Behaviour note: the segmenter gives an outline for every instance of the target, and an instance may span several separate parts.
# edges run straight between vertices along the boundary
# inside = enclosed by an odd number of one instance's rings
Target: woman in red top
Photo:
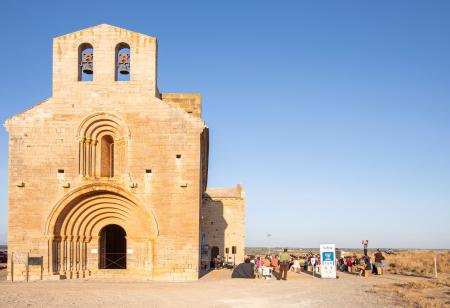
[[[348,272],[351,272],[351,270],[353,263],[352,259],[350,257],[346,257],[345,262],[347,269]]]

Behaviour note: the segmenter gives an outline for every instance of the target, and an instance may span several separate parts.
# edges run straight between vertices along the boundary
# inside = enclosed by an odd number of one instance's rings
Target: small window
[[[152,170],[150,169],[146,169],[146,173],[149,174],[153,173],[152,172]]]
[[[92,45],[88,43],[84,43],[79,46],[78,51],[78,81],[92,81],[94,72],[94,51]]]
[[[64,174],[64,169],[58,169],[58,173],[60,174]]]
[[[131,72],[129,71],[131,70],[130,63],[130,47],[128,44],[124,43],[120,43],[116,45],[115,54],[115,80],[118,81],[129,81]]]
[[[181,157],[181,154],[177,154],[176,157],[178,159],[182,158]]]
[[[113,177],[114,175],[114,140],[111,136],[107,135],[106,135],[101,138],[101,177]]]

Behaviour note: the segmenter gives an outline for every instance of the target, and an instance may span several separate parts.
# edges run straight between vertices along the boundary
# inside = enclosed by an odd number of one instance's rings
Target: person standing
[[[271,267],[271,260],[269,256],[267,255],[263,262],[265,267]]]
[[[346,268],[348,272],[352,272],[353,261],[352,261],[351,257],[346,257],[345,264],[346,264]]]
[[[258,256],[256,263],[257,269],[257,274],[258,278],[262,278],[262,268],[264,263],[263,262],[262,258]]]
[[[384,273],[384,266],[385,268],[384,262],[385,258],[382,254],[381,250],[379,249],[377,249],[377,251],[374,255],[375,261],[376,273],[379,275],[383,275]]]
[[[300,272],[300,268],[301,268],[299,259],[295,255],[293,262],[293,263],[290,269],[295,272],[298,273]]]
[[[271,264],[273,268],[274,271],[278,271],[279,260],[278,259],[278,255],[274,255],[271,260]]]
[[[364,256],[367,256],[368,250],[368,240],[363,240],[362,242],[364,250]]]
[[[301,270],[305,270],[305,265],[306,261],[305,263],[305,258],[302,256],[299,261],[300,269]]]
[[[279,273],[278,280],[283,279],[283,280],[287,280],[287,274],[289,267],[290,260],[290,256],[288,253],[286,247],[283,252],[281,254],[279,260],[280,271]]]

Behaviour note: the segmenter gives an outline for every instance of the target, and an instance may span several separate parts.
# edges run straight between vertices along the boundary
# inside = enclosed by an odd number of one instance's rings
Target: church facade
[[[244,258],[245,228],[245,192],[239,184],[234,188],[207,188],[209,139],[208,128],[202,118],[201,96],[197,94],[160,94],[157,85],[157,40],[153,37],[104,24],[55,38],[53,42],[53,88],[51,97],[27,110],[8,119],[4,124],[9,134],[8,225],[9,279],[17,280],[39,276],[39,267],[27,265],[29,257],[42,257],[43,276],[48,279],[77,278],[118,275],[153,280],[197,280],[202,270],[209,268],[213,256],[230,254],[239,262]]]

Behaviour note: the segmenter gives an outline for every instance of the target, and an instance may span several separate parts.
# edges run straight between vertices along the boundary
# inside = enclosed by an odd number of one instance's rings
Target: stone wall
[[[219,247],[219,254],[226,257],[226,248],[230,249],[228,255],[232,257],[232,246],[236,246],[237,250],[235,255],[237,264],[241,263],[244,259],[245,237],[245,192],[239,184],[236,188],[229,189],[225,188],[208,188],[203,197],[203,202],[201,210],[201,230],[205,237],[204,244],[208,245],[210,251],[213,246]],[[203,257],[204,261],[209,258]]]
[[[101,25],[55,38],[53,42],[53,94],[50,98],[7,120],[4,125],[9,132],[8,207],[8,252],[44,257],[44,273],[47,278],[59,277],[74,278],[110,273],[99,268],[100,232],[107,224],[118,224],[125,230],[127,239],[127,267],[120,274],[158,280],[194,280],[198,278],[200,259],[200,219],[202,215],[224,227],[224,238],[220,246],[237,245],[239,260],[243,256],[244,234],[244,197],[241,188],[219,191],[212,190],[202,197],[207,181],[208,157],[208,130],[201,117],[201,99],[199,94],[160,94],[157,88],[156,73],[157,43],[155,38],[108,25]],[[130,81],[115,81],[115,47],[124,42],[130,46]],[[79,46],[85,43],[93,45],[93,81],[78,81],[79,59]],[[207,239],[214,238],[214,228],[203,225]],[[223,219],[218,216],[218,205],[222,205]],[[109,162],[102,159],[114,152]],[[16,274],[23,276],[23,271],[17,268]],[[114,173],[104,172],[112,166]]]
[[[152,260],[151,273],[146,273],[155,279],[198,279],[199,242],[199,220],[201,173],[200,137],[206,126],[201,119],[166,103],[155,97],[155,79],[153,65],[144,64],[155,60],[156,39],[105,25],[95,27],[54,39],[54,92],[52,97],[28,110],[9,119],[4,123],[9,133],[9,216],[8,248],[10,252],[23,253],[29,252],[33,255],[44,256],[45,274],[52,275],[51,257],[52,235],[46,228],[55,205],[68,194],[81,187],[92,184],[117,186],[135,196],[146,210],[153,215],[157,224],[158,233],[156,239],[148,239],[151,255],[143,256],[133,264],[129,264],[129,271],[142,272],[140,263]],[[80,138],[80,128],[87,119],[97,115],[117,124],[126,132],[116,138],[117,149],[122,144],[123,155],[117,156],[114,162],[117,171],[112,178],[101,177],[99,173],[80,174],[80,163],[99,140]],[[117,82],[113,80],[113,51],[116,44],[126,40],[131,46],[131,82]],[[76,78],[77,61],[76,56],[78,44],[90,41],[94,46],[94,81],[80,83]],[[89,267],[96,267],[97,255],[90,253],[99,247],[95,237],[88,240],[86,255]],[[65,262],[69,262],[77,249],[70,238]],[[73,262],[81,262],[82,254],[77,252]],[[137,243],[134,251],[142,250]],[[77,264],[66,265],[76,268]]]
[[[161,99],[171,105],[180,108],[184,110],[188,113],[196,116],[201,117],[201,96],[198,94],[175,94],[163,93],[161,95]]]

